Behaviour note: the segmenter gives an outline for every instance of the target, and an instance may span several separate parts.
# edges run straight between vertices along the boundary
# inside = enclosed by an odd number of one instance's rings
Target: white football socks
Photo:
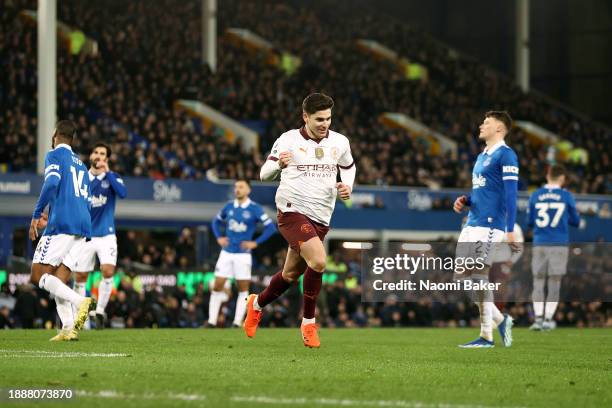
[[[561,282],[560,279],[556,279],[551,276],[548,280],[548,289],[546,298],[545,313],[545,320],[553,320],[558,305]]]
[[[113,277],[108,278],[104,278],[100,281],[98,291],[98,296],[96,308],[96,314],[105,314],[105,309],[109,301],[112,292],[113,286]]]
[[[491,302],[492,308],[492,316],[493,322],[496,328],[504,319],[504,316],[495,304],[496,303]]]
[[[223,291],[216,291],[212,290],[209,303],[209,316],[208,323],[212,325],[216,326],[220,309],[226,295]]]
[[[75,280],[74,285],[74,291],[78,294],[84,297],[86,296],[86,283],[76,282]],[[76,316],[79,308],[72,304],[72,308],[73,316]],[[83,326],[83,329],[88,329],[90,328],[89,319],[88,317]]]
[[[236,308],[234,320],[233,324],[238,326],[242,325],[243,320],[246,312],[248,291],[238,292],[238,297],[236,303]]]
[[[255,297],[253,304],[253,308],[258,311],[262,311],[263,308],[259,305],[258,300],[258,296]]]
[[[66,285],[58,278],[56,276],[45,273],[40,279],[39,283],[39,287],[47,291],[55,296],[56,300],[60,298],[69,302],[78,307],[82,303],[85,298],[77,293]]]
[[[541,278],[534,278],[533,283],[533,288],[532,297],[533,307],[534,313],[536,318],[542,318],[544,314],[544,292],[545,280]]]
[[[71,330],[74,326],[73,305],[68,301],[59,297],[55,297],[56,307],[56,311],[59,316],[62,323],[62,330]]]

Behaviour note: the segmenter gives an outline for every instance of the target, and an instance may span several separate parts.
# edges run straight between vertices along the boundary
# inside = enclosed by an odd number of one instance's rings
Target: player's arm
[[[351,196],[354,184],[356,173],[356,168],[354,160],[351,153],[350,146],[347,141],[347,147],[343,155],[338,159],[338,166],[340,173],[341,182],[336,184],[340,198],[347,201]]]
[[[520,246],[517,242],[514,235],[514,227],[516,219],[519,173],[518,160],[514,152],[509,150],[510,151],[505,151],[501,161],[502,169],[502,177],[504,188],[504,199],[506,206],[506,224],[507,240],[510,246],[514,250],[519,250]]]
[[[275,225],[268,215],[264,211],[262,208],[259,208],[258,220],[263,224],[264,228],[260,235],[255,241],[258,246],[267,240],[276,233],[277,229]]]
[[[45,160],[45,179],[38,199],[33,212],[29,233],[30,238],[34,241],[38,235],[38,225],[43,211],[54,199],[61,180],[60,167],[59,161],[48,154]]]
[[[252,241],[245,241],[241,242],[241,247],[244,249],[254,249],[270,238],[277,230],[275,225],[269,217],[260,206],[256,211],[256,215],[259,222],[263,224],[264,228],[262,232],[256,240]]]
[[[223,233],[221,228],[225,226],[227,213],[226,209],[228,208],[226,204],[219,212],[213,220],[211,226],[214,234],[220,246],[224,249],[229,243],[229,239]]]
[[[127,190],[125,186],[123,181],[119,175],[111,171],[108,164],[108,158],[106,158],[102,164],[102,169],[106,174],[106,178],[109,182],[113,190],[117,196],[122,199],[127,196]]]
[[[111,171],[107,173],[106,177],[117,196],[122,199],[127,196],[127,190],[121,177],[117,174]]]
[[[569,225],[576,227],[580,226],[580,216],[578,211],[576,207],[576,203],[574,198],[572,195],[568,195],[568,204],[567,202],[568,210],[568,214],[569,218],[568,221]]]
[[[279,177],[283,169],[287,167],[293,157],[288,146],[288,141],[286,136],[283,135],[278,138],[274,144],[270,153],[266,161],[263,165],[260,171],[260,177],[261,181],[274,181]]]

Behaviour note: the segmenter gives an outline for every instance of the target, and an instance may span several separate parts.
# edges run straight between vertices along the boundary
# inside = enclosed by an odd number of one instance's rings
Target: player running
[[[117,242],[114,218],[117,197],[122,199],[126,197],[127,190],[120,176],[110,170],[108,162],[111,156],[110,146],[104,143],[96,143],[90,154],[90,168],[88,174],[88,179],[90,183],[92,233],[92,239],[84,245],[83,250],[79,252],[74,269],[76,279],[75,286],[75,291],[84,296],[86,283],[90,272],[94,270],[96,257],[99,259],[102,278],[99,284],[95,319],[96,329],[103,329],[105,321],[105,308],[108,303],[113,287],[113,280],[117,258]]]
[[[209,316],[207,327],[216,327],[220,308],[227,297],[223,289],[227,279],[235,278],[238,289],[238,295],[233,323],[233,327],[241,327],[246,309],[248,291],[251,280],[251,274],[252,258],[251,251],[271,237],[276,231],[276,227],[260,205],[250,200],[249,196],[251,189],[249,181],[245,179],[235,181],[234,188],[235,199],[229,202],[222,208],[213,221],[212,228],[218,242],[222,249],[215,268],[215,280],[209,303]],[[265,227],[261,234],[256,240],[252,240],[259,222]],[[225,231],[220,230],[225,224]]]
[[[532,297],[535,320],[530,330],[551,330],[557,327],[554,316],[558,303],[561,283],[563,277],[566,273],[568,257],[569,225],[576,227],[580,224],[580,218],[576,206],[575,200],[571,193],[562,188],[566,178],[565,168],[560,165],[552,165],[547,174],[547,184],[532,193],[529,200],[529,226],[534,228],[532,265],[533,281],[533,290]],[[548,294],[544,295],[545,286]]]
[[[244,329],[248,337],[254,336],[262,315],[263,308],[282,295],[303,273],[303,317],[301,328],[304,346],[318,348],[320,343],[315,322],[315,306],[322,284],[322,276],[326,263],[326,254],[323,241],[328,231],[337,196],[344,200],[350,199],[356,172],[348,138],[330,129],[334,101],[329,96],[319,93],[313,93],[304,99],[302,106],[304,126],[284,133],[277,139],[267,160],[262,167],[260,176],[263,181],[275,180],[280,174],[280,183],[276,195],[279,231],[290,244],[283,269],[273,276],[268,286],[262,293],[249,295]],[[338,170],[342,181],[337,183]]]
[[[509,246],[516,251],[520,249],[514,233],[519,169],[516,153],[504,143],[504,139],[511,129],[512,121],[508,113],[504,111],[491,111],[486,113],[484,121],[480,126],[479,139],[486,142],[486,147],[478,157],[474,166],[472,176],[472,193],[468,196],[462,196],[456,199],[453,208],[458,213],[469,207],[468,221],[459,236],[456,257],[480,257],[484,259],[485,269],[475,270],[467,272],[465,278],[470,278],[477,282],[488,283],[490,267],[496,246],[504,240],[504,233]],[[498,329],[505,347],[510,347],[512,343],[512,330],[513,321],[510,316],[502,314],[493,302],[493,294],[489,289],[474,293],[480,314],[481,328],[480,337],[474,341],[458,346],[464,348],[494,348],[493,333],[494,324]]]
[[[49,205],[48,222],[34,253],[30,279],[32,283],[49,292],[55,297],[58,314],[62,322],[62,330],[51,341],[78,340],[77,331],[81,329],[86,319],[92,302],[91,298],[79,295],[65,284],[69,279],[74,265],[75,255],[82,250],[86,240],[91,237],[91,221],[89,209],[89,181],[85,176],[87,169],[79,158],[72,150],[71,145],[76,135],[76,125],[70,121],[64,120],[57,123],[52,139],[53,150],[49,151],[45,158],[45,177],[39,198],[35,207],[28,234],[33,242],[38,236],[38,227],[46,224],[41,219],[42,211]],[[76,320],[73,315],[72,304],[77,308]]]

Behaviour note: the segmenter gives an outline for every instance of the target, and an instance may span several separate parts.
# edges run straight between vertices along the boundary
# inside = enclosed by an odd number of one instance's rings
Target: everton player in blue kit
[[[96,324],[96,329],[102,329],[104,325],[105,308],[108,303],[113,287],[113,279],[117,258],[117,243],[114,219],[115,209],[117,197],[123,199],[127,194],[126,188],[120,176],[110,170],[108,162],[111,156],[110,146],[104,143],[96,143],[93,148],[90,155],[90,168],[88,174],[88,179],[90,184],[91,202],[92,240],[86,243],[77,260],[74,271],[76,275],[75,291],[84,295],[88,275],[95,267],[96,255],[99,260],[103,279],[99,283],[97,304],[95,312]]]
[[[533,228],[533,254],[532,258],[533,288],[532,298],[535,317],[535,321],[530,330],[550,330],[556,327],[554,316],[558,304],[561,281],[566,272],[569,248],[569,225],[576,227],[580,224],[580,218],[576,206],[575,200],[571,193],[562,188],[566,178],[564,166],[559,165],[552,165],[547,174],[547,184],[533,193],[529,200],[529,226]],[[544,287],[548,289],[545,297],[544,293]]]
[[[239,293],[237,300],[233,327],[240,327],[246,311],[246,300],[251,279],[252,250],[272,236],[276,231],[276,227],[260,205],[249,199],[250,190],[250,183],[246,180],[237,180],[234,186],[235,200],[228,202],[217,215],[212,224],[212,228],[218,242],[222,249],[215,268],[215,279],[213,291],[210,298],[208,327],[216,327],[219,312],[221,305],[226,298],[223,290],[226,280],[232,278],[236,279]],[[258,223],[262,223],[264,228],[260,236],[254,241],[253,237]],[[224,224],[226,232],[221,232]]]
[[[514,236],[519,168],[516,153],[503,142],[513,123],[506,111],[492,111],[486,113],[484,121],[480,126],[479,139],[486,142],[486,147],[478,157],[474,166],[472,176],[472,193],[468,196],[461,196],[454,202],[454,210],[459,213],[469,206],[468,220],[460,235],[457,246],[456,257],[484,258],[484,269],[470,271],[471,280],[482,283],[488,283],[488,274],[496,245],[504,240],[504,235],[509,246],[515,251],[521,249]],[[494,303],[491,291],[483,289],[475,293],[475,300],[479,308],[481,325],[480,337],[474,341],[460,346],[464,348],[487,348],[494,347],[493,334],[493,325],[498,327],[504,346],[509,347],[512,343],[512,318],[501,313]]]
[[[89,210],[89,181],[86,176],[87,169],[79,158],[72,150],[71,146],[76,135],[76,125],[70,121],[63,120],[57,123],[52,139],[53,150],[49,151],[45,158],[45,177],[41,192],[34,210],[29,232],[30,238],[34,241],[38,236],[38,228],[44,226],[45,221],[41,221],[42,212],[49,205],[48,218],[45,229],[39,241],[32,261],[31,282],[52,294],[55,298],[59,315],[63,326],[59,334],[50,340],[55,341],[78,340],[78,331],[83,327],[93,299],[81,296],[66,285],[70,277],[76,254],[81,251],[86,241],[91,235],[91,222]],[[73,314],[72,305],[77,308],[76,319]]]

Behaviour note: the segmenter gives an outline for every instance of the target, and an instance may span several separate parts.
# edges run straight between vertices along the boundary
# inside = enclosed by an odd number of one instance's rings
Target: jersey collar
[[[103,180],[106,174],[105,172],[102,173],[98,175],[97,176],[92,173],[91,170],[88,170],[89,178],[90,182],[91,181],[95,178],[96,178],[101,181],[102,180]]]
[[[314,139],[310,137],[305,128],[305,126],[302,126],[299,130],[301,136],[306,140],[311,140],[317,143],[318,144],[324,139],[329,137],[329,129],[328,129],[326,134],[323,138],[319,139]]]
[[[248,197],[247,200],[243,203],[241,205],[239,204],[237,199],[234,200],[234,208],[236,208],[240,207],[244,209],[246,209],[251,203],[251,201]]]
[[[486,147],[483,152],[489,155],[490,155],[499,148],[503,146],[507,146],[504,140],[501,140],[501,141],[490,147]]]
[[[70,145],[63,143],[61,143],[57,145],[56,146],[54,149],[55,150],[59,149],[61,147],[65,148],[71,151],[72,151],[72,149]]]
[[[560,185],[556,184],[546,184],[545,183],[544,188],[551,189],[561,189],[562,187]]]

